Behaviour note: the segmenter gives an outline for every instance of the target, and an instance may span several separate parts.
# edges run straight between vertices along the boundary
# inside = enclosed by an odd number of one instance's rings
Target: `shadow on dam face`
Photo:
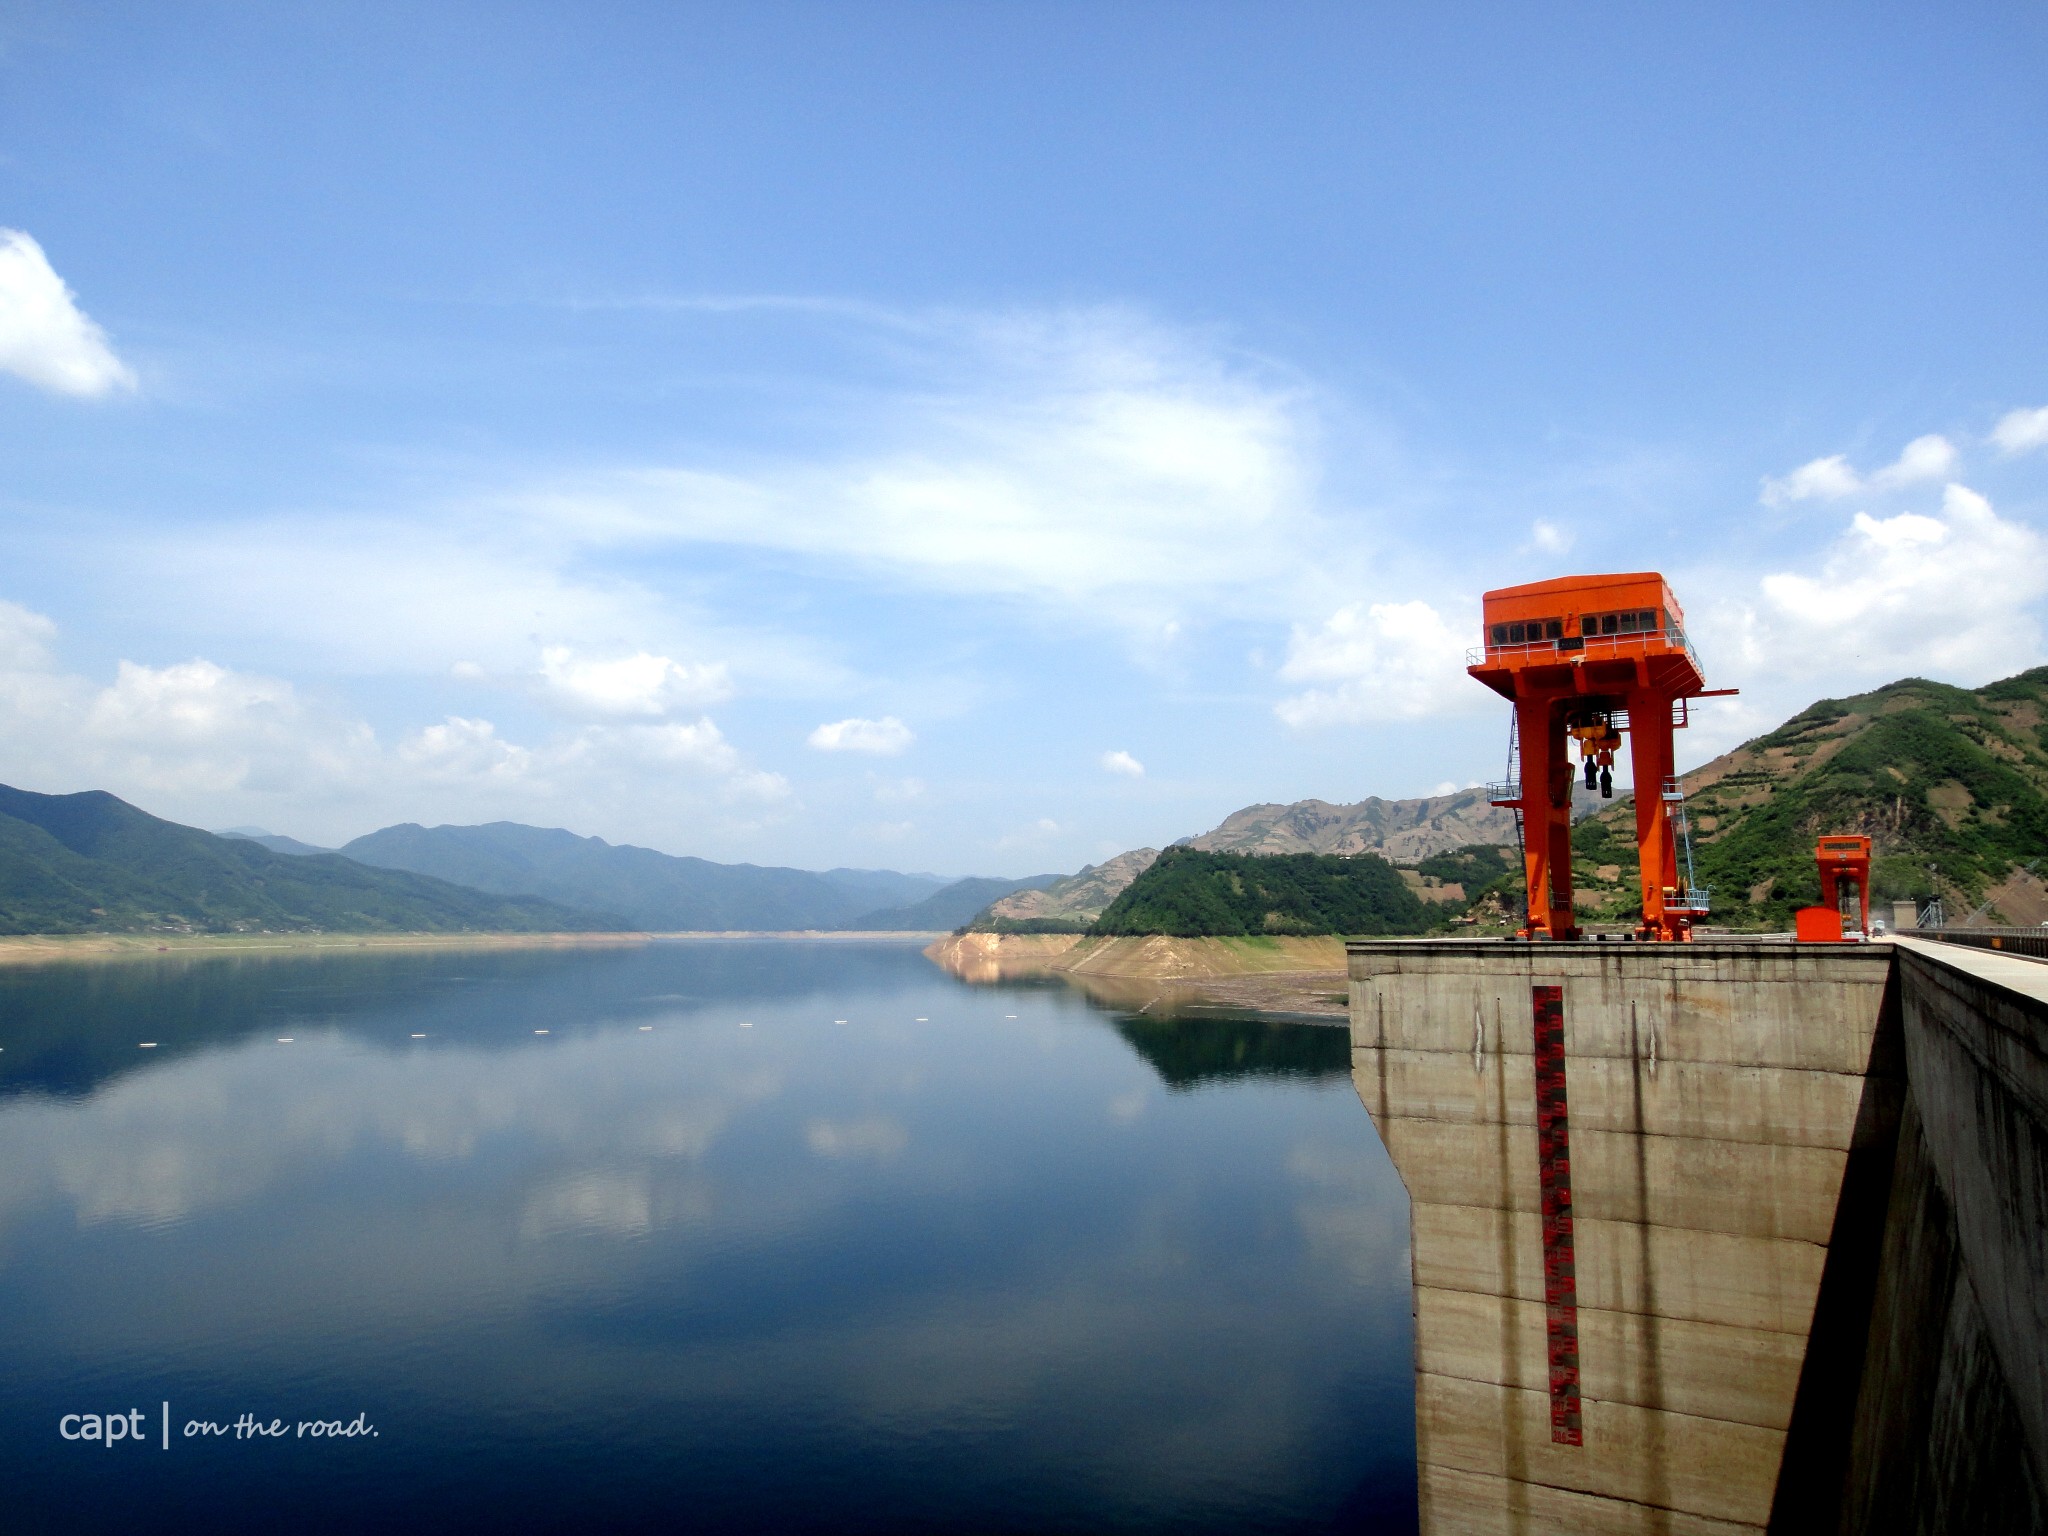
[[[1368,940],[1348,946],[1352,1079],[1410,1193],[1420,1529],[1443,1533],[1875,1533],[2048,1532],[2048,963],[1910,938],[1871,946],[1712,941],[1683,945]]]

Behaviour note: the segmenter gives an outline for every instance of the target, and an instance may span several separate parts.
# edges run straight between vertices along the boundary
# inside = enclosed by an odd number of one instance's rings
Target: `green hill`
[[[1165,850],[1103,912],[1090,931],[1101,936],[1163,934],[1179,937],[1422,933],[1440,916],[1411,891],[1393,865],[1373,853],[1350,856],[1306,854],[1259,855],[1209,852],[1178,845]]]
[[[1790,928],[1794,909],[1820,900],[1813,846],[1823,833],[1862,833],[1874,839],[1873,900],[1941,897],[1955,910],[2003,902],[2011,919],[2038,898],[2039,887],[2024,871],[2033,860],[2048,874],[2048,667],[1970,690],[1912,678],[1855,697],[1819,701],[1776,729],[1685,775],[1698,879],[1713,890],[1713,923],[1744,928]],[[1578,826],[1573,838],[1579,884],[1600,903],[1588,916],[1621,919],[1636,912],[1633,802],[1624,798]]]
[[[224,838],[156,818],[103,791],[51,796],[0,786],[0,933],[331,931],[376,932],[523,931],[599,931],[626,926],[618,917],[531,898],[494,896],[421,875],[376,869],[333,854],[287,855],[248,840]]]

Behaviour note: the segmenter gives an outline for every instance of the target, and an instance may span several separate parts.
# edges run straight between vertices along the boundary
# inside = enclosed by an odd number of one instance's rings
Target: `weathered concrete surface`
[[[1721,1532],[1762,1529],[1769,1518],[1845,1173],[1869,1135],[1865,1083],[1893,956],[1882,947],[1703,942],[1685,946],[1427,941],[1358,943],[1349,948],[1355,1083],[1410,1191],[1416,1296],[1419,1483],[1425,1531]],[[1563,985],[1585,1445],[1551,1443],[1534,1105],[1531,986]]]
[[[1844,1429],[1838,1492],[1822,1464],[1807,1485],[1781,1489],[1781,1507],[1803,1498],[1805,1527],[1855,1532],[2039,1532],[2048,1529],[2048,1156],[2048,964],[1949,945],[1910,940],[1899,945],[1901,1031],[1907,1087],[1851,1421]]]

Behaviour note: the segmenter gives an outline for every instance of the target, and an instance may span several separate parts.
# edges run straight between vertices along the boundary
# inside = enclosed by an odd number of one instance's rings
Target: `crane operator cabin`
[[[1682,793],[1674,768],[1673,731],[1688,724],[1688,700],[1736,690],[1708,690],[1702,668],[1686,637],[1683,613],[1664,578],[1655,572],[1567,577],[1487,592],[1483,598],[1484,645],[1468,654],[1468,672],[1514,704],[1509,783],[1493,786],[1492,801],[1515,810],[1523,847],[1527,901],[1524,938],[1576,939],[1570,839],[1574,790],[1579,786],[1611,798],[1615,757],[1627,739],[1633,777],[1642,902],[1637,938],[1686,941],[1694,918],[1707,912],[1707,892],[1693,883]]]

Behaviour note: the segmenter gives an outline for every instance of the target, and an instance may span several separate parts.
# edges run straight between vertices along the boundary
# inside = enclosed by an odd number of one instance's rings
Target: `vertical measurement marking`
[[[1577,1322],[1575,1266],[1561,985],[1533,986],[1534,1060],[1552,1435],[1555,1444],[1583,1445]]]

